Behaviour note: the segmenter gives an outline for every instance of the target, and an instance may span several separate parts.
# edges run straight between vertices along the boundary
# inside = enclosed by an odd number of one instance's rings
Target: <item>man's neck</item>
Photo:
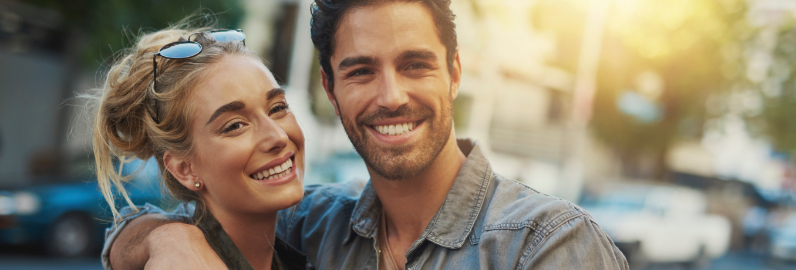
[[[213,214],[219,222],[224,230],[250,264],[256,269],[261,270],[271,268],[273,256],[273,244],[275,240],[275,233],[277,212],[265,214],[251,214],[249,215],[237,213],[233,214],[225,211],[215,211]]]
[[[385,179],[379,176],[370,170],[373,187],[379,198],[386,216],[388,230],[387,231],[391,249],[402,256],[394,256],[398,265],[403,266],[399,261],[405,261],[405,254],[413,242],[418,239],[442,204],[466,158],[462,151],[458,148],[454,132],[451,132],[450,138],[432,164],[413,178],[394,181]]]

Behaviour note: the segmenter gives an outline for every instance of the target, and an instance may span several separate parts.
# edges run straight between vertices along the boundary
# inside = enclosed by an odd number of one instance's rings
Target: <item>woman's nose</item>
[[[289,139],[287,135],[278,123],[272,119],[267,116],[264,122],[263,120],[262,123],[256,131],[257,133],[255,137],[258,141],[258,149],[263,152],[278,152],[287,146]]]

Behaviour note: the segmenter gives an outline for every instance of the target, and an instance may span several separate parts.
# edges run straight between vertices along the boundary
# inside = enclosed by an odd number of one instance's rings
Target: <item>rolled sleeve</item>
[[[527,256],[519,268],[524,269],[606,269],[628,270],[629,266],[624,256],[607,235],[588,215],[583,214],[556,224],[549,224],[550,233],[545,236],[537,245],[532,245],[526,252]]]
[[[110,249],[113,243],[119,234],[131,220],[146,214],[157,214],[165,216],[170,219],[183,222],[189,222],[194,212],[194,205],[191,203],[182,202],[172,211],[166,211],[158,207],[148,203],[142,206],[139,206],[137,212],[128,205],[120,210],[121,221],[115,222],[108,228],[106,229],[105,236],[105,242],[102,251],[101,258],[104,269],[112,269],[110,262]]]

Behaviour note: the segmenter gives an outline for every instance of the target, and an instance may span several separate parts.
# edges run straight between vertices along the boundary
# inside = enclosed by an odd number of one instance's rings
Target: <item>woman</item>
[[[275,238],[276,212],[298,203],[304,194],[302,186],[304,142],[303,134],[285,99],[284,93],[260,58],[245,47],[245,35],[239,30],[212,31],[205,29],[188,30],[173,27],[140,37],[134,47],[109,70],[94,124],[94,150],[100,187],[116,218],[120,217],[114,204],[112,187],[133,207],[122,185],[129,178],[119,175],[113,166],[114,161],[133,157],[146,160],[153,156],[161,169],[161,180],[175,198],[185,201],[195,201],[197,211],[192,220],[204,233],[211,246],[230,269],[279,269],[303,266],[305,262],[284,259],[295,254]],[[280,250],[275,257],[274,247]]]

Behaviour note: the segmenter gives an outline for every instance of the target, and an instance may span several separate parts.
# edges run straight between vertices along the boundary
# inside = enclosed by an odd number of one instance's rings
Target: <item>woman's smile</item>
[[[261,167],[254,173],[249,175],[250,178],[260,183],[270,185],[279,185],[296,179],[295,167],[296,167],[294,163],[295,153],[291,151],[279,158],[275,159]]]

